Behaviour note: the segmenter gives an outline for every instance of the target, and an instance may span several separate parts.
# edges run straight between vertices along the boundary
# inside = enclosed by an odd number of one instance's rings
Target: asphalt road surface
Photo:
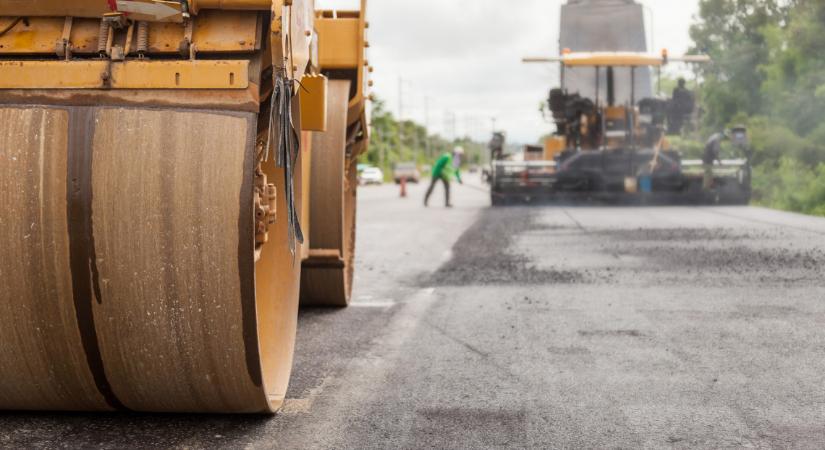
[[[0,447],[335,448],[825,448],[825,220],[755,208],[733,207],[580,208],[540,207],[488,208],[489,198],[479,190],[455,186],[455,209],[444,209],[440,189],[427,210],[420,204],[424,186],[411,186],[411,198],[399,200],[395,186],[363,188],[360,199],[358,263],[354,305],[346,310],[307,310],[301,312],[294,375],[285,411],[273,417],[3,413],[0,417]]]

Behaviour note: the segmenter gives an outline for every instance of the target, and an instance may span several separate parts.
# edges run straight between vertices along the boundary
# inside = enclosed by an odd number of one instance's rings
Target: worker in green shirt
[[[427,191],[424,202],[425,207],[427,206],[430,198],[438,181],[443,182],[445,189],[446,208],[452,207],[450,200],[450,183],[454,177],[459,183],[463,184],[460,173],[461,158],[464,153],[463,148],[457,147],[453,153],[444,153],[435,163],[432,170],[432,176],[431,183]]]

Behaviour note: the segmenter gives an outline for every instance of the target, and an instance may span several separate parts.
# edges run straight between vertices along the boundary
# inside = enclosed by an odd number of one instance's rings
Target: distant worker
[[[488,146],[491,154],[491,160],[494,161],[502,160],[504,157],[504,153],[505,137],[504,133],[499,132],[495,132]]]
[[[659,167],[662,150],[668,150],[669,145],[663,125],[657,125],[653,132],[655,137],[654,140],[655,141],[653,158],[651,160],[648,167],[650,174],[654,173]]]
[[[427,191],[424,202],[424,206],[427,207],[430,198],[438,181],[443,182],[445,189],[445,206],[451,209],[452,205],[450,199],[450,183],[454,177],[459,183],[463,184],[460,173],[461,159],[464,153],[462,147],[456,147],[452,154],[448,153],[444,153],[435,163],[432,170],[432,176],[431,183]]]
[[[733,145],[741,154],[741,155],[750,160],[752,156],[750,146],[747,127],[743,125],[735,125],[730,132],[730,138]]]
[[[579,150],[581,140],[580,138],[581,134],[582,114],[580,111],[573,115],[567,129],[566,138],[567,136],[566,146],[567,148]]]
[[[686,80],[683,78],[679,78],[677,87],[673,91],[668,126],[670,134],[680,134],[686,122],[692,114],[695,107],[695,102],[694,93],[690,90],[686,88]]]
[[[505,147],[506,137],[503,132],[494,132],[491,140],[488,146],[490,153],[490,166],[484,169],[482,175],[484,181],[488,182],[492,180],[494,169],[494,163],[505,159],[507,155],[505,155]]]
[[[703,157],[704,172],[703,187],[704,190],[711,190],[714,186],[714,175],[713,171],[714,163],[718,161],[721,165],[721,148],[722,142],[729,139],[728,133],[723,131],[712,135],[705,146]]]

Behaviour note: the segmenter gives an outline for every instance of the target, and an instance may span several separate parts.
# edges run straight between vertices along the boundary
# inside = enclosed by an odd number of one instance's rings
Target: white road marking
[[[350,308],[367,308],[386,309],[396,306],[397,302],[389,301],[383,302],[369,302],[361,303],[357,302],[350,304]]]

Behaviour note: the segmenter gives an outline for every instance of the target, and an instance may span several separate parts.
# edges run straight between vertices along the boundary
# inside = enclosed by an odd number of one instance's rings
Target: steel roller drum
[[[347,155],[348,103],[350,88],[350,81],[335,80],[330,82],[329,105],[327,115],[328,131],[315,134],[312,144],[313,159],[311,196],[310,257],[304,264],[301,289],[301,304],[307,306],[346,307],[351,299],[353,281],[356,229],[357,161]]]
[[[257,115],[252,113],[120,107],[80,107],[9,105],[0,107],[0,243],[3,259],[0,263],[0,409],[255,413],[276,411],[283,402],[291,368],[297,316],[300,271],[284,239],[272,239],[256,264],[253,207],[253,178]],[[263,167],[282,193],[284,188],[283,173],[271,163]],[[286,237],[285,213],[269,233]],[[284,196],[279,194],[279,211],[285,211]]]

